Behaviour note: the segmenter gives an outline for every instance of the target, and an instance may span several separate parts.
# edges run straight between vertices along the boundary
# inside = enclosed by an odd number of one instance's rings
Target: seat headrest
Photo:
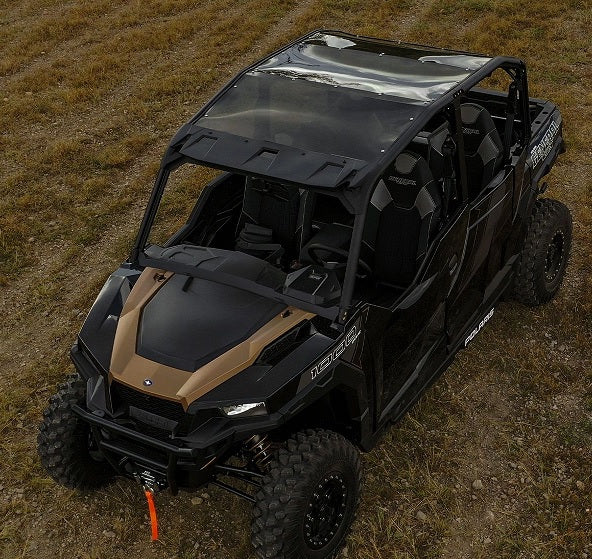
[[[461,105],[461,118],[463,126],[462,130],[463,134],[465,154],[473,154],[478,150],[484,137],[488,135],[495,136],[494,140],[497,145],[502,143],[493,120],[489,112],[483,106],[473,103],[465,103]]]
[[[478,194],[483,186],[489,183],[501,168],[503,163],[503,142],[489,112],[482,106],[472,103],[461,104],[461,115],[463,126],[462,130],[467,171],[467,176],[470,197]]]
[[[391,173],[385,180],[385,182],[393,202],[396,206],[408,209],[412,207],[415,203],[419,192],[424,188],[428,188],[434,181],[433,175],[426,160],[422,157],[410,151],[403,151],[395,160]]]

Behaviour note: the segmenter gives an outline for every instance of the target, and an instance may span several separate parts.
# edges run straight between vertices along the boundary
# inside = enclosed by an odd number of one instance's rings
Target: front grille
[[[112,382],[110,390],[114,408],[121,406],[133,406],[140,409],[166,418],[177,422],[181,424],[186,416],[185,411],[180,403],[173,402],[142,393],[127,386],[116,382]]]

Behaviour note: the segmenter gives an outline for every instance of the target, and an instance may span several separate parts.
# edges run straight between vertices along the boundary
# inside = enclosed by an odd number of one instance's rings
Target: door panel
[[[472,320],[482,305],[485,291],[491,278],[498,271],[501,264],[501,250],[500,245],[508,234],[511,226],[514,178],[514,174],[511,170],[507,175],[488,186],[470,206],[469,215],[469,223],[465,254],[461,265],[458,279],[452,290],[449,300],[447,327],[451,343],[461,335],[468,322]]]
[[[451,286],[457,274],[466,235],[469,212],[460,211],[429,253],[419,284],[392,307],[370,306],[367,322],[368,340],[372,345],[376,374],[376,422],[384,421],[393,409],[393,404],[404,396],[403,392],[417,389],[412,385],[421,377],[422,369],[433,364],[433,359],[421,360],[429,352],[437,352],[445,349],[445,301]]]

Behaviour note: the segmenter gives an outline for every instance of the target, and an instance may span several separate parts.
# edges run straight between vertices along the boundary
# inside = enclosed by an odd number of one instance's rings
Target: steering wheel
[[[325,268],[331,270],[338,270],[346,267],[346,262],[348,258],[349,254],[347,250],[330,246],[320,243],[311,243],[306,249],[308,256],[312,262]],[[319,253],[322,251],[327,252],[344,258],[346,261],[340,262],[333,262],[323,258]],[[358,260],[358,266],[361,267],[370,277],[372,274],[372,269],[365,261],[360,258]]]

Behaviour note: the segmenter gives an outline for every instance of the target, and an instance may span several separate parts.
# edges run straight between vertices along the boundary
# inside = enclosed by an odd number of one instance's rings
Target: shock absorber
[[[244,443],[244,448],[251,462],[262,470],[266,470],[273,453],[273,444],[269,439],[268,435],[261,435],[255,434]]]

